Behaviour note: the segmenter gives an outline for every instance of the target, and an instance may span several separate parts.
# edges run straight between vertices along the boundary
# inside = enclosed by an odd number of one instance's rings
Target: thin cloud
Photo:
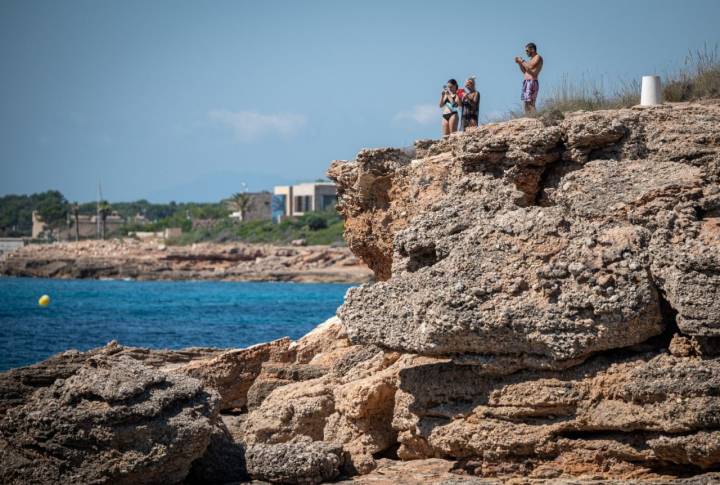
[[[422,105],[417,105],[410,110],[397,113],[394,118],[397,121],[411,121],[420,124],[429,124],[438,119],[439,115],[439,110],[436,106],[429,104],[420,104]]]
[[[246,142],[255,140],[266,135],[278,134],[284,136],[291,136],[298,132],[307,122],[306,118],[302,115],[289,113],[271,114],[264,114],[248,111],[244,111],[234,112],[226,110],[214,110],[207,113],[210,119],[230,127],[236,138],[240,141]]]

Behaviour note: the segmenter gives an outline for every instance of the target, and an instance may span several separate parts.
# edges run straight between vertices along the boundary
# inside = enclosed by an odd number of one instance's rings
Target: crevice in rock
[[[582,164],[560,158],[556,161],[548,164],[541,175],[536,192],[531,205],[547,207],[557,205],[552,198],[552,193],[558,188],[563,177],[570,173],[583,168]],[[567,148],[564,142],[560,142],[555,149],[561,154],[565,152]]]
[[[238,408],[232,408],[224,410],[221,411],[221,414],[226,415],[233,416],[237,416],[250,413],[249,412],[249,408],[245,405]]]
[[[587,160],[588,162],[596,160],[613,160],[618,161],[622,159],[621,153],[620,146],[621,139],[618,143],[614,143],[600,147],[594,148],[590,150],[587,156]],[[623,137],[624,140],[627,135]]]
[[[703,207],[699,205],[695,205],[693,208],[695,217],[699,221],[705,220],[713,218],[720,218],[720,209],[708,208]]]
[[[408,255],[409,259],[406,266],[408,272],[415,272],[422,268],[432,266],[440,260],[434,244],[421,248]]]
[[[375,460],[386,458],[386,459],[399,460],[398,451],[401,444],[397,441],[391,445],[387,448],[383,450],[372,455]]]
[[[490,163],[485,160],[481,160],[479,161],[467,162],[463,164],[463,171],[466,173],[480,173],[491,176],[497,179],[501,179],[505,173],[504,167],[494,163]]]
[[[662,436],[675,437],[691,436],[697,433],[695,431],[682,433],[663,433],[652,431],[648,431],[633,429],[574,429],[570,430],[561,430],[554,435],[559,438],[565,438],[573,440],[589,441],[596,440],[605,440],[632,443],[640,450],[649,449],[649,447],[646,443],[648,440],[657,438]]]
[[[656,337],[653,337],[661,341],[657,343],[665,348],[668,346],[673,335],[681,333],[677,323],[677,319],[678,311],[673,308],[662,290],[658,289],[658,293],[660,310],[664,327],[663,333]]]
[[[669,348],[671,342],[674,336],[681,333],[677,323],[677,316],[678,312],[671,306],[664,293],[661,289],[656,288],[659,301],[659,308],[662,319],[663,331],[659,334],[628,348],[629,350],[637,352],[650,351]]]
[[[683,153],[679,155],[675,156],[671,156],[667,159],[670,161],[681,163],[695,162],[700,161],[706,161],[703,159],[711,159],[715,154],[715,152],[711,150],[705,151],[701,150],[693,153]]]

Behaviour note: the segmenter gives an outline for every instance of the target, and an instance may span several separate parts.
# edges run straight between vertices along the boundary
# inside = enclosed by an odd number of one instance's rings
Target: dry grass
[[[688,101],[696,99],[720,97],[720,58],[717,44],[712,50],[706,45],[701,49],[689,53],[685,60],[685,65],[683,69],[676,73],[667,77],[664,84],[663,94],[666,101]]]
[[[602,82],[590,81],[583,79],[574,83],[566,74],[559,85],[550,89],[550,93],[541,100],[536,116],[561,116],[561,113],[581,110],[590,111],[605,109],[614,109],[633,106],[639,104],[640,96],[640,82],[637,80],[621,82],[615,91],[608,93]],[[674,102],[720,97],[720,58],[717,45],[712,50],[706,45],[701,49],[689,53],[685,60],[684,67],[677,72],[666,76],[663,80],[663,93],[665,101]],[[508,119],[526,116],[521,108],[508,113]]]

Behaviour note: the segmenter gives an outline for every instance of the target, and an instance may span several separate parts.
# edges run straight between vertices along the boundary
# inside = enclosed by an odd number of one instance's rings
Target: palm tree
[[[101,222],[101,239],[105,240],[105,235],[106,221],[107,217],[111,212],[111,206],[107,201],[103,200],[98,204],[98,214],[100,218]]]
[[[80,207],[78,203],[74,202],[71,207],[71,211],[74,218],[75,226],[75,241],[78,242],[79,240],[79,213]]]
[[[240,218],[243,222],[247,213],[252,207],[254,197],[252,195],[245,192],[240,192],[233,194],[227,202],[229,209],[235,212],[240,212]]]

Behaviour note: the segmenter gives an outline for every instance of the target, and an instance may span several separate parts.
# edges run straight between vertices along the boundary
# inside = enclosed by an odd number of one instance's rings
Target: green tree
[[[310,230],[315,231],[327,228],[328,226],[326,218],[319,214],[315,213],[310,214],[306,215],[305,220],[307,226]]]
[[[254,197],[252,195],[245,192],[239,192],[232,195],[230,199],[227,202],[228,207],[233,211],[240,212],[240,219],[245,222],[245,217],[247,213],[252,207],[254,201]]]
[[[17,236],[30,234],[32,225],[32,212],[35,208],[31,197],[23,195],[7,195],[0,198],[0,235],[5,236]]]
[[[100,218],[101,224],[101,239],[105,240],[105,234],[107,216],[111,214],[111,206],[106,200],[101,200],[98,206],[98,214]]]
[[[36,210],[42,219],[52,227],[61,227],[67,212],[67,202],[60,192],[52,190],[50,191],[28,195],[9,195],[0,197],[0,235],[9,236],[27,236],[31,234],[32,226],[32,212]]]
[[[49,191],[44,193],[39,202],[36,210],[50,232],[67,224],[68,202],[59,191]]]

